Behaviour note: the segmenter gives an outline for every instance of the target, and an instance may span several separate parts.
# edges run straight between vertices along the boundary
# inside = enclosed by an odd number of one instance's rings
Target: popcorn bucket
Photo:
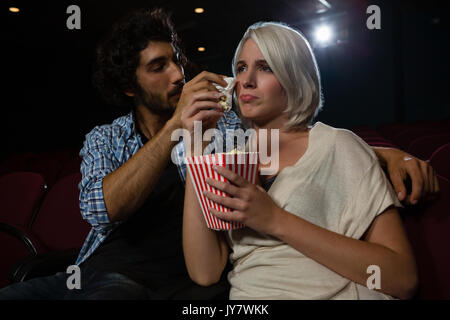
[[[209,208],[213,208],[220,212],[228,212],[231,210],[207,198],[202,192],[209,191],[221,196],[229,197],[229,195],[209,185],[204,181],[209,178],[230,183],[225,178],[213,170],[214,165],[225,167],[239,175],[255,185],[259,169],[258,152],[251,152],[249,153],[224,153],[187,157],[187,168],[194,186],[194,188],[208,228],[216,230],[231,230],[241,228],[245,225],[238,223],[225,221],[217,218],[209,212]]]

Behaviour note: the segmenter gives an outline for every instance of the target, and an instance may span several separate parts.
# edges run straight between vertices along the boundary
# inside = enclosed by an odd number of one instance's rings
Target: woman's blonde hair
[[[314,54],[309,43],[303,35],[298,31],[282,23],[274,22],[259,22],[252,25],[248,28],[236,49],[232,63],[233,73],[236,77],[236,62],[238,61],[243,45],[247,40],[252,39],[258,46],[271,69],[285,91],[287,96],[287,106],[285,110],[288,114],[289,119],[284,128],[288,130],[304,129],[313,122],[312,121],[322,107],[323,99],[321,92],[320,74]]]

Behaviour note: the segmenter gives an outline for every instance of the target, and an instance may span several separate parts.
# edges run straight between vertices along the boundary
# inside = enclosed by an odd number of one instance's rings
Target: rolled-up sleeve
[[[105,176],[117,169],[118,166],[114,160],[114,155],[108,142],[108,132],[100,127],[96,127],[91,132],[86,135],[86,139],[83,147],[79,153],[82,158],[81,169],[82,178],[79,187],[80,192],[79,197],[81,214],[86,221],[89,222],[96,231],[103,233],[111,229],[115,224],[110,222],[107,212],[104,200],[102,183]]]

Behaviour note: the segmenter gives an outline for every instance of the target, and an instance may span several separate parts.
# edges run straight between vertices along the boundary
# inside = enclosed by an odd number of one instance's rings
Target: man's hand
[[[185,84],[175,112],[173,118],[179,121],[180,125],[189,131],[193,131],[193,121],[213,119],[209,125],[214,125],[220,117],[217,113],[222,110],[221,106],[218,104],[220,96],[219,92],[213,84],[213,82],[222,86],[226,86],[227,84],[223,76],[204,71]],[[205,122],[203,125],[207,125]]]
[[[213,84],[216,83],[222,86],[228,84],[224,81],[223,76],[207,72],[202,72],[184,86],[182,95],[177,108],[182,108],[181,114],[180,116],[181,126],[189,132],[191,137],[191,154],[195,154],[194,146],[196,146],[194,130],[194,121],[201,121],[202,127],[201,138],[205,130],[215,127],[217,122],[224,114],[223,108],[219,103],[219,98],[224,95],[219,92]],[[202,152],[209,143],[202,141]]]
[[[439,191],[438,181],[435,173],[431,165],[427,162],[414,157],[411,155],[398,149],[388,148],[373,148],[381,162],[385,163],[391,181],[400,201],[403,201],[407,204],[416,204],[421,200],[427,200],[436,196]],[[411,193],[407,195],[407,189],[405,185],[410,180],[411,186]]]

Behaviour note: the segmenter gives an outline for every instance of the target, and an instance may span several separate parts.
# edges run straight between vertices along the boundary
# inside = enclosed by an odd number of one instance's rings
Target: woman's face
[[[260,127],[281,128],[287,120],[287,115],[283,112],[287,105],[287,97],[284,90],[263,56],[259,48],[253,40],[249,39],[244,44],[240,55],[235,66],[236,70],[236,93],[240,110],[243,117],[253,122],[256,127]]]

